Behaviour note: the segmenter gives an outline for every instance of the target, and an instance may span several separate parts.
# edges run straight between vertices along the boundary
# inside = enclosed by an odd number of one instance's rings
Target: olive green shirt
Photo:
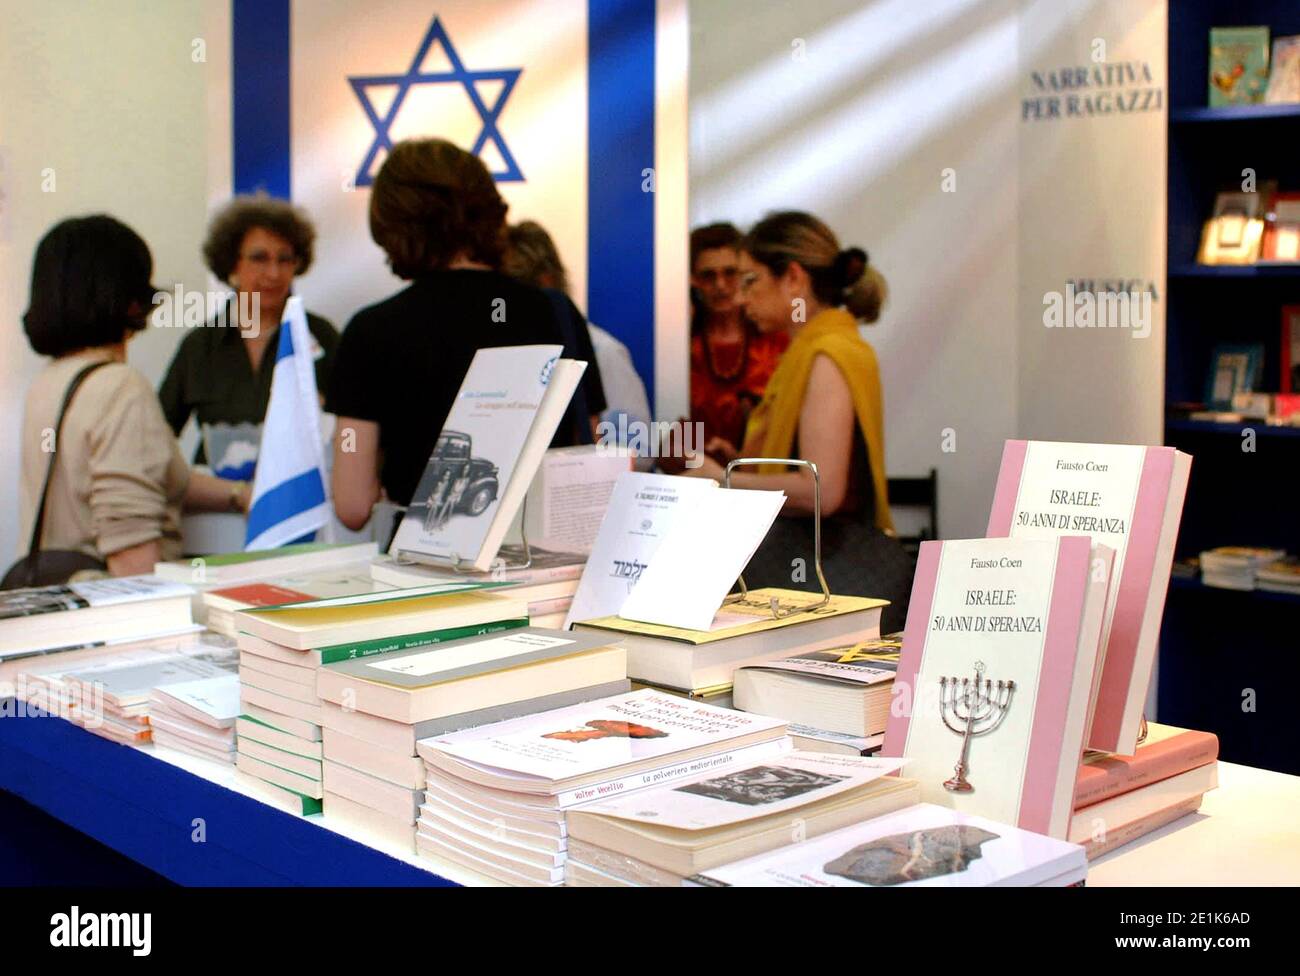
[[[270,336],[258,368],[254,370],[239,329],[210,323],[201,328],[192,328],[181,342],[158,392],[164,415],[173,430],[178,436],[193,413],[200,424],[262,424],[269,400],[276,359],[278,324]],[[321,317],[307,313],[308,328],[319,347],[319,356],[314,352],[317,389],[323,395],[328,389],[330,375],[340,337],[333,325]],[[194,462],[205,463],[203,441],[201,437]]]

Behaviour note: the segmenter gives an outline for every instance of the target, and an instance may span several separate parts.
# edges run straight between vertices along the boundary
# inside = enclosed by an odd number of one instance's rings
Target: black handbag
[[[55,450],[51,455],[35,517],[28,555],[18,560],[9,570],[0,583],[0,590],[52,585],[66,582],[75,573],[86,570],[106,570],[106,563],[81,551],[71,550],[42,550],[40,546],[43,530],[47,497],[56,463],[64,418],[78,388],[90,374],[108,362],[102,361],[87,365],[74,376],[64,396],[55,428]]]

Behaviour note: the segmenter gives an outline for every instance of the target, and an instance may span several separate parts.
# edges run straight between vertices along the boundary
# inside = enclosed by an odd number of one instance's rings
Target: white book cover
[[[491,565],[587,364],[559,358],[563,348],[555,344],[480,349],[475,355],[389,551],[449,562],[457,560],[482,572]]]
[[[173,597],[192,595],[193,591],[189,586],[148,575],[84,581],[33,588],[17,589],[0,592],[0,621],[66,611],[108,606]]]
[[[155,701],[161,701],[164,707],[172,707],[172,701],[199,711],[208,717],[212,725],[224,728],[232,727],[240,712],[240,679],[236,673],[225,673],[220,675],[166,684],[154,690],[151,697]]]
[[[1101,621],[1113,551],[1080,535],[1048,540],[1005,538],[929,541],[921,545],[882,755],[909,757],[908,775],[920,783],[922,800],[1063,838],[1068,830],[1098,658]]]
[[[1083,847],[1023,830],[1007,824],[929,804],[920,804],[734,864],[708,870],[696,878],[706,885],[796,887],[856,887],[860,886],[967,887],[1040,884],[1073,871],[1081,881],[1087,873]]]
[[[548,449],[531,482],[522,518],[516,517],[507,536],[507,546],[518,546],[522,543],[521,526],[526,530],[529,545],[553,552],[584,556],[590,553],[620,477],[631,469],[632,459],[594,444]]]
[[[515,776],[553,782],[648,761],[669,760],[676,754],[712,744],[723,750],[731,740],[754,733],[771,732],[778,737],[787,724],[782,720],[724,709],[650,690],[643,690],[422,741],[421,745],[461,761]]]
[[[186,648],[155,659],[126,663],[113,667],[74,670],[63,676],[66,681],[93,683],[107,696],[117,698],[147,695],[152,689],[174,683],[227,675],[238,681],[238,648],[231,643],[225,644],[211,642],[200,648]]]
[[[785,501],[784,492],[728,489],[701,493],[683,508],[655,553],[655,560],[647,566],[618,614],[625,619],[699,631],[711,629],[724,600],[777,517]]]
[[[804,807],[863,785],[904,767],[905,759],[883,759],[794,751],[781,757],[665,788],[645,790],[581,806],[573,814],[591,814],[682,830],[707,830]]]
[[[689,508],[703,493],[718,489],[713,480],[634,472],[621,474],[615,486],[565,622],[565,628],[575,622],[618,614],[669,531],[684,509]]]

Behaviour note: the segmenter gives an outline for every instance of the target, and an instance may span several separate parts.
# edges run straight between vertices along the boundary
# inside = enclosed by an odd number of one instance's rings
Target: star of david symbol
[[[498,118],[523,69],[470,70],[465,67],[436,14],[408,69],[404,74],[348,77],[348,81],[375,131],[375,136],[356,174],[355,186],[372,186],[371,168],[381,149],[391,151],[392,143],[389,131],[408,93],[414,86],[429,84],[461,84],[482,122],[482,128],[470,151],[477,156],[490,140],[504,163],[504,169],[491,174],[499,182],[523,181],[524,177],[498,128]],[[396,85],[397,91],[386,113],[381,117],[374,108],[368,91],[371,87]],[[424,72],[420,69],[435,41],[439,42],[451,67],[450,71]],[[476,87],[481,81],[498,81],[503,83],[495,102],[490,107]]]

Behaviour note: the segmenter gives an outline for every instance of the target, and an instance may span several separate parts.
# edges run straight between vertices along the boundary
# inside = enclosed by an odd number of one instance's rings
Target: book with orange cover
[[[1174,776],[1216,760],[1218,756],[1218,738],[1210,733],[1148,723],[1148,736],[1133,755],[1098,754],[1084,760],[1076,783],[1074,805],[1078,809]]]

